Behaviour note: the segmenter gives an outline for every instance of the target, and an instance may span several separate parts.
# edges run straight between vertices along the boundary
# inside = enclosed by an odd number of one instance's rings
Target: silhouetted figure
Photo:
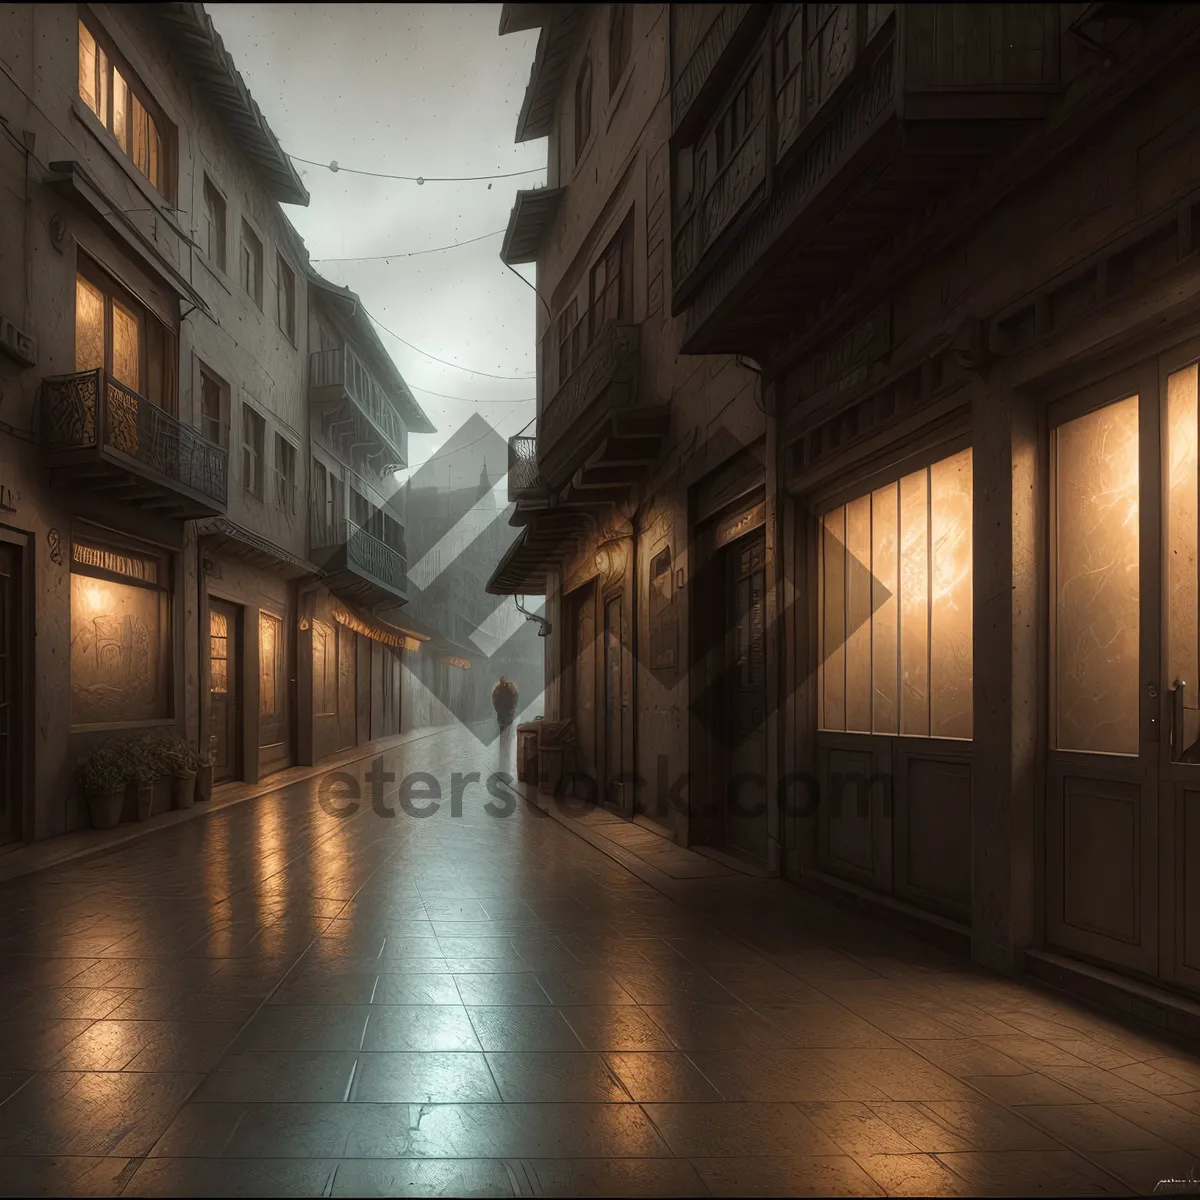
[[[500,680],[493,690],[492,695],[492,702],[497,714],[499,726],[504,727],[510,725],[517,711],[518,693],[516,686],[502,675]]]

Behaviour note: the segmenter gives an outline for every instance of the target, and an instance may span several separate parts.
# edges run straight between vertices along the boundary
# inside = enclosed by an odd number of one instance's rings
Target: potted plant
[[[196,782],[195,799],[201,802],[210,801],[212,794],[215,757],[211,747],[200,752],[196,757]]]
[[[169,740],[167,744],[165,759],[169,769],[175,780],[175,804],[178,809],[185,809],[192,807],[195,799],[196,768],[196,755],[192,748],[184,739],[176,737]]]
[[[137,787],[137,820],[142,821],[148,819],[152,812],[154,784],[165,773],[160,739],[149,736],[131,742],[126,755],[131,776]]]
[[[110,742],[95,747],[84,760],[80,767],[81,781],[84,789],[93,826],[97,828],[113,828],[120,822],[123,807],[126,786],[130,776],[130,766],[117,746]]]

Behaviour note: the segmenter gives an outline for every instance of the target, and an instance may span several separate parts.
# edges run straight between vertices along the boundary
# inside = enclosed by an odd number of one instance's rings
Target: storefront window
[[[821,608],[820,728],[831,731],[962,739],[973,737],[972,654],[972,451],[968,449],[823,514],[818,572]]]
[[[1053,632],[1055,748],[1066,750],[1136,755],[1138,751],[1140,596],[1139,561],[1139,400],[1135,396],[1084,415],[1055,429],[1053,438],[1054,526]]]
[[[169,718],[170,714],[168,632],[169,618],[165,568],[160,558],[78,541],[73,545],[71,582],[70,708],[72,724],[83,725]]]

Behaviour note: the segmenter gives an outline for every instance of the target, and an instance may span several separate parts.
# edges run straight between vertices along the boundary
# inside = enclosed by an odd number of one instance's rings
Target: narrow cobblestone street
[[[2,884],[0,1188],[7,1194],[730,1195],[1119,1195],[1151,1190],[1159,1178],[1187,1173],[1200,1156],[1200,1058],[1034,986],[1002,980],[780,882],[730,874],[679,881],[670,898],[523,800],[504,818],[486,813],[488,773],[513,767],[509,740],[485,748],[464,729],[388,751],[383,765],[397,777],[425,770],[439,780],[442,806],[419,820],[399,809],[394,781],[384,787],[390,820],[372,811],[369,782],[353,815],[330,818],[317,802],[318,777],[82,860]],[[450,772],[480,772],[453,815]],[[363,781],[371,760],[344,769]]]

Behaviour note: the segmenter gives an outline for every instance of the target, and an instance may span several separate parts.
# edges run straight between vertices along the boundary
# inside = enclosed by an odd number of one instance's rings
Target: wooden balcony
[[[334,594],[367,606],[405,604],[408,600],[406,559],[380,539],[347,518],[327,519],[314,508],[310,512],[310,557],[325,573],[324,583]]]
[[[699,65],[676,80],[679,127],[672,144],[677,187],[672,254],[674,313],[687,313],[685,352],[769,355],[771,342],[820,304],[855,271],[976,174],[979,166],[1048,115],[1061,89],[1059,54],[1062,5],[963,5],[777,5],[753,45],[731,64],[726,49],[753,20],[741,11],[759,6],[725,6],[691,56]],[[717,63],[718,98],[702,71],[709,60]],[[705,38],[719,43],[704,55]]]
[[[331,417],[329,436],[348,451],[351,447],[378,444],[384,451],[384,469],[405,467],[406,463],[406,431],[401,417],[368,370],[348,345],[338,349],[313,352],[310,357],[310,398],[316,410]]]
[[[45,459],[54,481],[100,493],[119,502],[181,520],[215,516],[224,512],[227,501],[228,469],[226,451],[101,370],[44,379],[41,404],[41,434]]]
[[[575,503],[603,505],[620,499],[659,455],[669,413],[667,406],[642,403],[638,395],[639,329],[632,325],[610,323],[601,329],[578,365],[548,402],[539,420],[537,436],[537,465],[541,484],[551,492]],[[570,497],[561,496],[569,488]]]

